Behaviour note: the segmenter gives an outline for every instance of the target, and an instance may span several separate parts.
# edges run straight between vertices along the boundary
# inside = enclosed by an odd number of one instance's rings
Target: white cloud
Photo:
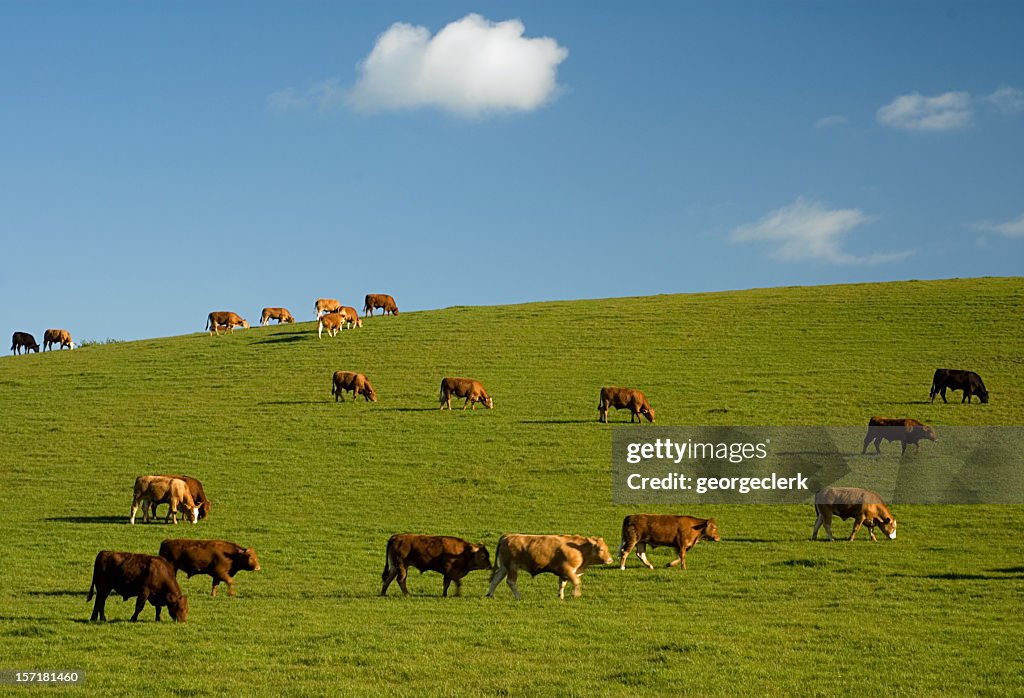
[[[552,38],[528,38],[523,36],[525,27],[519,20],[492,22],[476,14],[471,14],[449,24],[432,37],[426,27],[395,23],[378,38],[370,54],[360,63],[358,80],[349,95],[349,102],[358,109],[369,110],[404,109],[434,106],[465,117],[498,112],[533,111],[549,101],[557,91],[556,68],[569,54]]]
[[[964,128],[972,124],[973,116],[970,93],[964,92],[948,92],[930,97],[915,93],[898,96],[893,101],[879,109],[877,113],[878,121],[885,126],[914,131],[940,132]]]
[[[985,102],[991,105],[1000,111],[1010,113],[1015,113],[1024,111],[1024,91],[1013,87],[1006,86],[1002,86],[984,98]]]
[[[815,123],[815,128],[824,128],[836,126],[845,125],[849,123],[849,119],[844,115],[830,115],[819,119]]]
[[[777,245],[771,256],[787,261],[819,260],[840,264],[889,262],[903,259],[910,255],[910,251],[864,256],[851,255],[841,248],[842,238],[851,230],[874,219],[859,209],[841,209],[831,210],[822,204],[799,197],[793,204],[768,213],[755,223],[740,226],[733,230],[731,235],[733,242],[769,242]]]
[[[993,232],[1011,238],[1024,238],[1024,214],[1014,219],[999,223],[984,221],[971,225],[976,230],[986,232]]]
[[[287,88],[273,92],[268,98],[268,105],[273,109],[284,111],[293,110],[299,110],[314,107],[322,111],[328,110],[343,103],[345,98],[345,91],[340,85],[337,79],[330,79],[310,86],[303,90],[299,90],[295,88]]]

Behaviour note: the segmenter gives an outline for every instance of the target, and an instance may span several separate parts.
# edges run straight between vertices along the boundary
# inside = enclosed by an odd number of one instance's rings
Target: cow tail
[[[386,549],[386,556],[384,569],[381,576],[382,581],[386,580],[391,570],[394,553],[392,542],[389,539]]]
[[[89,590],[87,596],[87,602],[92,601],[94,593],[96,584],[96,576],[94,571]]]

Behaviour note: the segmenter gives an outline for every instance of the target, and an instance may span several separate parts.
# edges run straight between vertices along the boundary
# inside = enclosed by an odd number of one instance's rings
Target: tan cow
[[[816,493],[814,506],[817,515],[812,534],[812,540],[816,540],[819,528],[823,523],[830,542],[834,540],[831,529],[832,515],[838,516],[843,520],[854,518],[854,525],[849,541],[854,540],[862,524],[867,526],[872,541],[877,541],[874,531],[875,526],[879,526],[890,539],[895,540],[897,523],[879,494],[872,491],[860,488],[848,487],[828,487]]]
[[[226,311],[216,311],[209,313],[206,327],[211,335],[220,333],[220,329],[226,326],[229,330],[237,326],[247,329],[250,327],[249,323],[234,312]]]
[[[197,523],[200,507],[196,505],[185,481],[174,477],[147,475],[137,477],[134,487],[130,519],[130,524],[134,524],[136,513],[140,505],[143,507],[144,522],[150,521],[150,504],[168,503],[170,507],[166,520],[177,524],[176,514],[179,509],[190,516],[191,523]]]
[[[68,348],[72,350],[76,348],[69,332],[64,329],[47,329],[44,333],[44,343],[43,350],[45,351],[52,348],[52,345],[58,345],[58,349]]]
[[[335,396],[336,402],[340,399],[341,401],[345,401],[344,392],[352,392],[354,400],[359,395],[363,395],[366,401],[377,402],[376,394],[372,386],[364,374],[344,371],[336,371],[333,376],[333,382],[331,394]]]
[[[384,315],[390,314],[395,315],[400,314],[393,297],[386,294],[367,294],[364,299],[364,314],[371,318],[375,309],[382,309]]]
[[[345,322],[344,316],[337,312],[333,312],[319,316],[318,321],[318,338],[322,338],[323,331],[326,329],[329,336],[334,337],[342,330]]]
[[[574,584],[573,597],[581,595],[581,583],[580,578],[587,566],[595,564],[612,564],[614,561],[603,539],[569,535],[534,535],[506,534],[499,539],[494,570],[491,577],[488,597],[493,597],[496,589],[502,579],[507,577],[507,583],[516,599],[522,598],[517,587],[518,570],[523,570],[534,576],[543,573],[554,573],[559,579],[559,598],[564,600],[564,591],[569,580]]]
[[[714,519],[700,519],[688,516],[638,514],[625,516],[622,526],[622,540],[619,550],[621,560],[620,569],[624,570],[628,556],[635,546],[637,556],[649,569],[655,569],[646,557],[646,547],[671,547],[675,549],[678,558],[668,563],[669,567],[680,565],[681,570],[686,570],[686,552],[692,548],[701,540],[720,541],[720,536]]]
[[[277,320],[279,324],[286,323],[293,324],[295,320],[291,313],[286,308],[280,307],[267,307],[262,309],[260,326],[265,326],[269,324],[271,320]]]
[[[316,299],[315,306],[316,317],[314,319],[318,318],[322,313],[328,313],[339,312],[342,307],[341,303],[336,299],[324,298]]]
[[[493,400],[487,393],[481,383],[475,380],[466,378],[454,378],[446,377],[441,380],[439,398],[440,404],[439,409],[443,409],[447,406],[448,410],[451,410],[451,397],[465,398],[464,409],[471,404],[474,411],[477,401],[483,404],[489,409],[493,409]]]
[[[599,401],[599,421],[607,424],[609,406],[618,409],[628,408],[631,413],[630,422],[642,423],[641,415],[647,418],[652,424],[655,420],[655,414],[653,409],[649,404],[643,392],[635,389],[610,387],[603,387],[600,392]]]
[[[345,324],[347,325],[347,329],[358,328],[362,327],[362,321],[354,307],[348,306],[343,306],[339,312],[341,314],[345,317]]]

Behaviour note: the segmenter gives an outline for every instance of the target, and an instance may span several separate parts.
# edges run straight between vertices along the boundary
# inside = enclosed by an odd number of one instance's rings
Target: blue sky
[[[403,309],[846,282],[1021,274],[1024,258],[1024,3],[893,3],[291,2],[70,3],[0,2],[0,135],[0,226],[3,254],[0,276],[6,332],[68,328],[77,339],[138,338],[200,331],[210,310],[234,310],[254,322],[263,306],[287,306],[302,320],[311,319],[314,298],[327,295],[357,306],[366,292],[391,292]]]

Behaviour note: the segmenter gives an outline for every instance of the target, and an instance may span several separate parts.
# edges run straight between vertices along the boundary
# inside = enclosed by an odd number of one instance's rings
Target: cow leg
[[[635,546],[635,542],[628,542],[624,539],[620,545],[619,552],[621,560],[620,565],[620,570],[625,570],[627,558]]]
[[[461,596],[461,579],[457,578],[453,578],[452,580],[455,584],[455,596]]]
[[[145,591],[138,596],[136,603],[135,611],[131,619],[132,622],[137,622],[139,616],[145,606],[147,599]],[[158,615],[159,613],[159,606],[158,608]]]
[[[946,396],[946,388],[945,386],[941,389],[940,393],[943,400],[943,403],[948,403]]]
[[[105,603],[109,594],[110,590],[98,587],[97,585],[97,593],[93,611],[91,618],[91,621],[101,620],[106,622],[105,611]]]
[[[397,581],[402,591],[404,596],[408,596],[409,594],[406,583],[408,572],[406,565],[399,565],[397,572]]]
[[[907,441],[905,440],[901,440],[902,445],[901,452],[901,456],[905,454],[906,449],[907,445]],[[919,445],[918,443],[918,447],[919,449]]]
[[[467,397],[465,403],[464,401],[464,405],[463,409],[464,411],[469,404],[471,398]]]
[[[382,576],[382,583],[381,596],[385,596],[388,588],[398,575],[397,567],[393,569],[387,568]]]
[[[811,539],[812,541],[817,539],[818,532],[824,520],[821,512],[817,512],[817,516],[814,525]]]
[[[508,570],[507,574],[506,581],[512,592],[516,600],[521,600],[521,595],[517,586],[517,570]]]
[[[136,515],[139,505],[137,500],[133,498],[130,514],[130,519],[129,523],[134,525]],[[144,511],[144,516],[146,515]],[[146,520],[148,521],[148,517]]]
[[[499,564],[492,573],[488,593],[487,591],[487,596],[493,598],[496,589],[502,580],[506,575],[506,570]]]
[[[163,619],[161,619],[162,606],[161,605],[157,605],[155,606],[156,610],[156,621],[159,622]]]
[[[443,579],[443,597],[448,597],[448,590],[451,583],[451,578],[445,575]]]
[[[854,540],[861,527],[864,522],[863,518],[858,517],[855,520],[853,528],[850,536],[848,540],[851,542]]]
[[[642,543],[637,546],[637,556],[649,569],[653,570],[654,568],[653,564],[649,562],[649,561],[646,555],[646,544]]]

